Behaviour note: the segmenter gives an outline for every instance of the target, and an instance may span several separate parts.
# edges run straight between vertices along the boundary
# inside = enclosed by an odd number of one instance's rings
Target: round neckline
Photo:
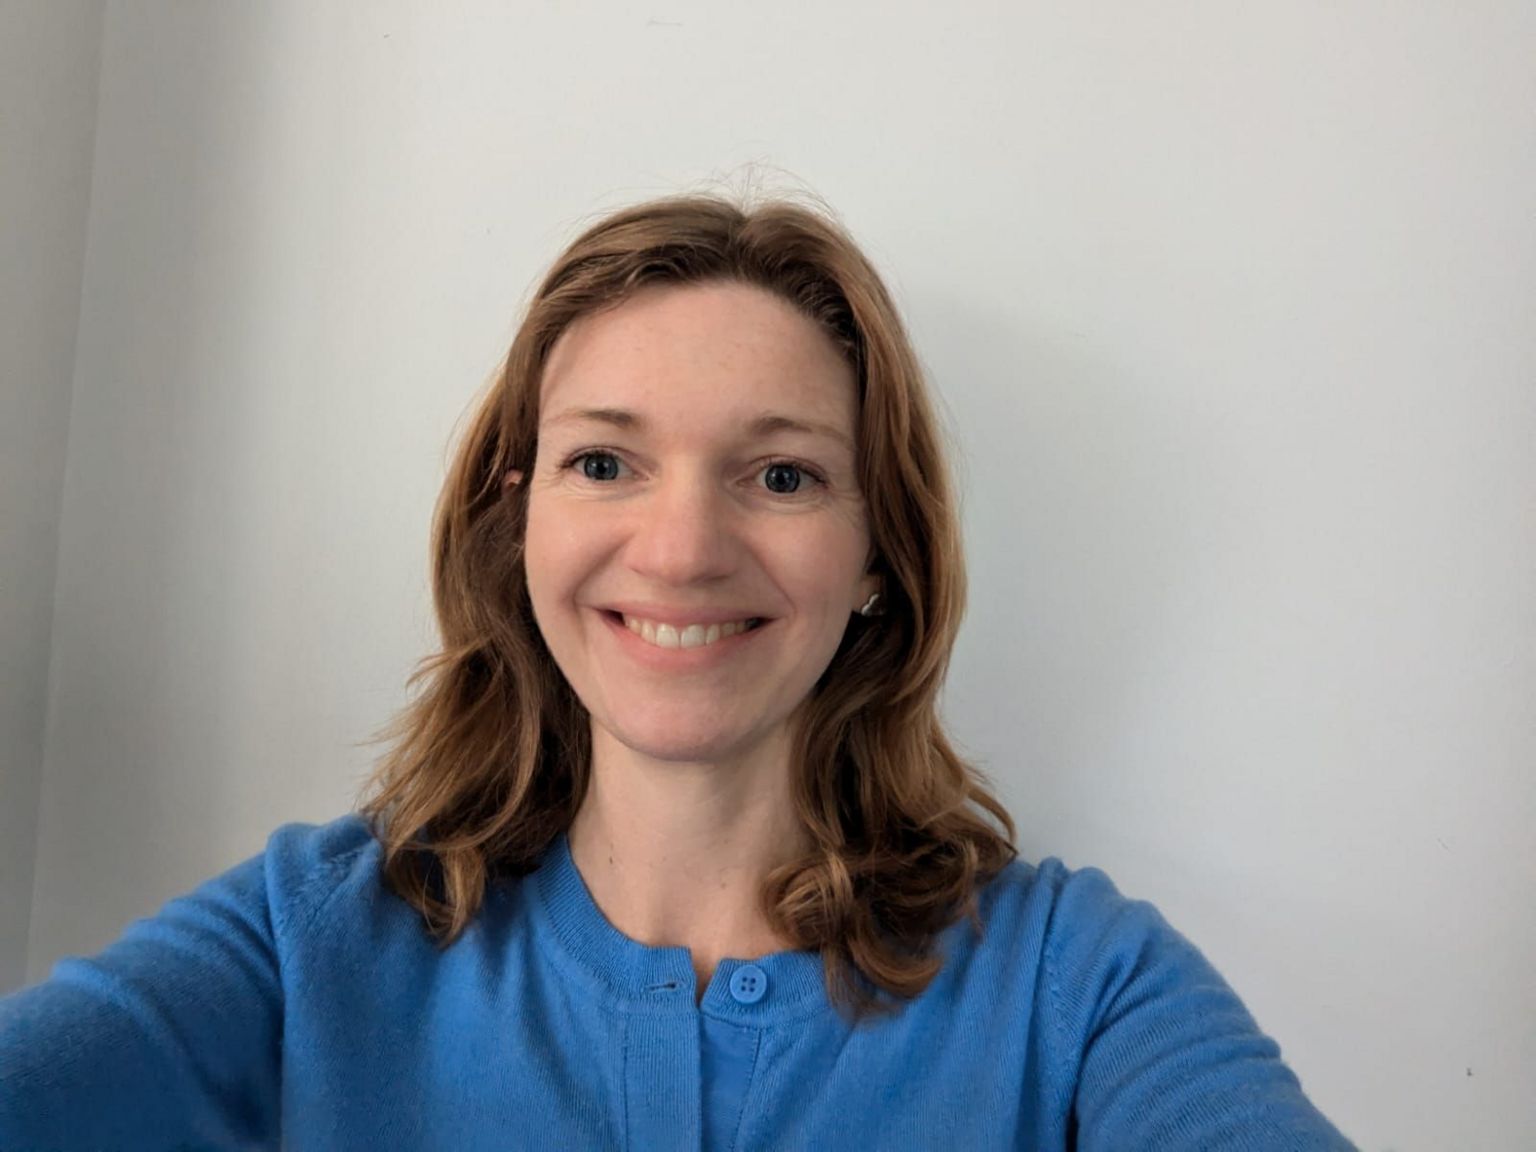
[[[572,857],[567,833],[562,831],[549,846],[531,879],[535,912],[568,960],[631,1007],[661,1011],[696,1011],[745,1022],[763,1022],[832,1008],[826,994],[820,953],[806,950],[779,951],[751,959],[725,958],[720,961],[701,1000],[696,1001],[698,983],[687,947],[660,947],[640,943],[618,930],[598,907]],[[743,1003],[732,990],[736,972],[753,966],[765,977],[766,993],[753,1003]]]

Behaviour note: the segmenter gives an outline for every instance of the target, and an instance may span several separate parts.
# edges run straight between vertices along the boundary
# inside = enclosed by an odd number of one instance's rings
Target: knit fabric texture
[[[1147,902],[1125,898],[1101,870],[1016,860],[979,892],[982,933],[963,917],[939,937],[944,968],[898,1015],[853,1026],[830,1005],[818,954],[802,950],[721,962],[699,1000],[688,950],[644,945],[619,933],[596,906],[561,836],[529,876],[492,883],[481,913],[452,947],[439,948],[415,911],[381,883],[382,849],[356,814],[321,825],[284,824],[261,852],[131,925],[98,956],[60,959],[47,979],[0,1000],[0,1150],[283,1149],[293,1152],[515,1149],[753,1152],[772,1150],[1334,1150],[1354,1147],[1309,1101],[1279,1052],[1217,970]]]

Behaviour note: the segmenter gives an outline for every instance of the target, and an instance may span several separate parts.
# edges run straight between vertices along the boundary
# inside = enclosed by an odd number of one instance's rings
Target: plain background
[[[330,820],[348,809],[377,751],[361,744],[406,700],[404,679],[435,642],[426,582],[429,519],[456,426],[504,351],[535,279],[582,226],[619,204],[716,181],[811,187],[835,207],[897,294],[957,444],[973,595],[944,702],[958,742],[991,776],[1020,823],[1023,855],[1103,867],[1127,894],[1152,900],[1230,979],[1327,1115],[1369,1150],[1516,1149],[1536,1138],[1536,6],[1510,2],[818,3],[5,3],[0,23],[0,990],[44,977],[60,955],[99,950],[131,920],[258,850],[280,822]]]

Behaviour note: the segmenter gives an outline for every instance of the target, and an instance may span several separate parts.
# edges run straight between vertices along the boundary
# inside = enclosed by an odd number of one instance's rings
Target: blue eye
[[[618,469],[617,457],[608,452],[595,451],[584,453],[574,458],[571,462],[581,461],[583,474],[587,479],[597,481],[611,480],[616,478]]]
[[[791,494],[799,488],[801,470],[798,465],[788,462],[776,462],[767,466],[765,470],[770,490],[774,491],[780,494]],[[788,482],[788,488],[781,488],[775,487],[775,477]]]

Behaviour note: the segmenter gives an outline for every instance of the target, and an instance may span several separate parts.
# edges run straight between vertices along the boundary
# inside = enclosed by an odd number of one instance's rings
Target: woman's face
[[[613,311],[585,317],[564,332],[550,353],[543,382],[537,458],[530,477],[526,545],[527,584],[537,623],[552,655],[597,725],[625,747],[660,760],[711,762],[747,754],[788,720],[829,665],[852,615],[879,585],[864,572],[871,542],[855,467],[856,393],[852,371],[828,336],[790,304],[762,289],[733,282],[646,288]],[[731,634],[749,620],[761,620],[752,630]]]

